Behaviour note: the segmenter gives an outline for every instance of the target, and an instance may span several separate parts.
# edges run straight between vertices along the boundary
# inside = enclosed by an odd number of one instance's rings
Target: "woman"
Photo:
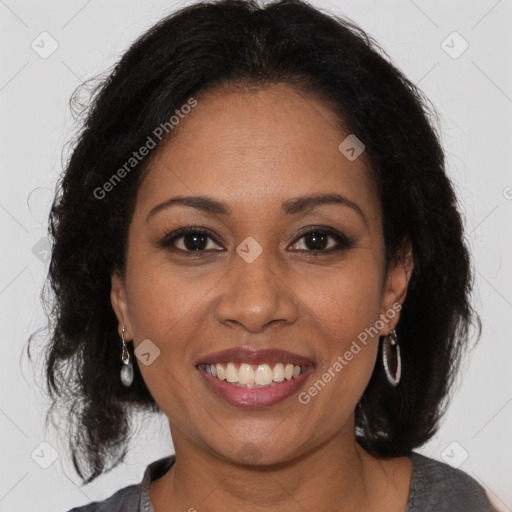
[[[411,82],[379,54],[378,46],[355,24],[324,14],[299,0],[286,0],[261,6],[251,1],[226,0],[192,5],[160,21],[130,48],[96,93],[49,216],[54,243],[49,278],[56,297],[55,320],[47,365],[48,386],[53,398],[70,404],[69,438],[74,464],[84,482],[90,482],[124,460],[132,410],[162,411],[168,419],[176,455],[152,462],[139,485],[127,486],[109,498],[73,511],[279,510],[284,511],[491,511],[483,488],[465,473],[413,451],[434,436],[475,315],[470,304],[472,275],[454,192],[445,172],[443,151],[431,122],[426,100]]]

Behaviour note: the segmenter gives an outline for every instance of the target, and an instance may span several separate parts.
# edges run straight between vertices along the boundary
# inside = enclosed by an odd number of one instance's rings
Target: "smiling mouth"
[[[209,391],[231,405],[238,407],[249,407],[254,408],[272,406],[284,401],[294,395],[314,372],[315,364],[309,357],[284,350],[275,348],[256,348],[245,346],[237,346],[205,355],[198,358],[195,363],[195,367]]]
[[[269,388],[285,381],[289,381],[295,379],[304,373],[307,368],[305,365],[295,365],[291,363],[272,363],[254,364],[239,362],[229,362],[225,363],[201,364],[197,368],[220,381],[224,381],[236,387],[247,388]]]

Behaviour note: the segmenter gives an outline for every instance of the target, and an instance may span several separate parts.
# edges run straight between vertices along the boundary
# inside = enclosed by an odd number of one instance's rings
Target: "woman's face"
[[[111,300],[121,325],[126,324],[125,338],[134,342],[142,375],[154,399],[169,419],[176,449],[179,438],[205,451],[231,460],[270,463],[292,459],[338,435],[353,437],[353,413],[374,369],[380,335],[387,334],[398,322],[397,304],[403,302],[409,274],[399,262],[385,274],[384,244],[378,195],[364,163],[364,154],[354,160],[350,151],[342,153],[338,146],[350,134],[341,132],[334,115],[324,105],[282,84],[254,92],[211,93],[197,98],[197,105],[174,129],[173,138],[159,149],[139,190],[129,233],[126,275],[113,275]],[[303,367],[301,376],[249,390],[209,374],[205,363],[222,364],[228,379],[269,379],[282,380],[280,363]],[[224,206],[220,207],[204,201],[175,202],[153,210],[176,196],[187,198],[201,196]],[[338,196],[342,200],[307,203],[306,198],[323,195]],[[171,240],[173,233],[186,226],[196,231]],[[292,354],[274,352],[258,353],[263,349],[279,349]],[[221,355],[217,352],[230,349],[248,349]]]

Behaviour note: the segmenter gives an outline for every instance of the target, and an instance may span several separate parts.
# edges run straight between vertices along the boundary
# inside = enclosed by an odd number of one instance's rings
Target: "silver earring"
[[[393,329],[388,336],[385,336],[382,345],[382,356],[384,368],[387,380],[394,387],[399,383],[401,375],[401,361],[400,350],[395,329]],[[394,347],[394,351],[388,350],[388,342],[391,347]],[[392,363],[390,364],[388,357],[391,352]],[[393,376],[390,366],[393,368]]]
[[[122,330],[122,336],[121,340],[122,350],[121,358],[122,362],[122,366],[120,374],[121,381],[125,387],[130,387],[133,381],[134,375],[133,364],[130,358],[126,343],[124,339],[125,326],[123,323]]]

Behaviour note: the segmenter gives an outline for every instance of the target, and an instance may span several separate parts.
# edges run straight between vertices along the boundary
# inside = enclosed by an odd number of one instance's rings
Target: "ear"
[[[405,300],[408,286],[414,267],[412,244],[409,237],[405,237],[402,242],[388,270],[385,286],[383,293],[380,318],[384,322],[384,326],[380,331],[380,335],[384,336],[390,333],[397,325],[400,317],[401,306]]]
[[[122,326],[125,325],[125,340],[128,341],[132,339],[132,330],[130,322],[126,294],[124,277],[122,275],[118,270],[115,270],[111,277],[111,290],[110,297],[111,303],[119,323],[118,327],[118,331],[120,338],[122,333]]]

